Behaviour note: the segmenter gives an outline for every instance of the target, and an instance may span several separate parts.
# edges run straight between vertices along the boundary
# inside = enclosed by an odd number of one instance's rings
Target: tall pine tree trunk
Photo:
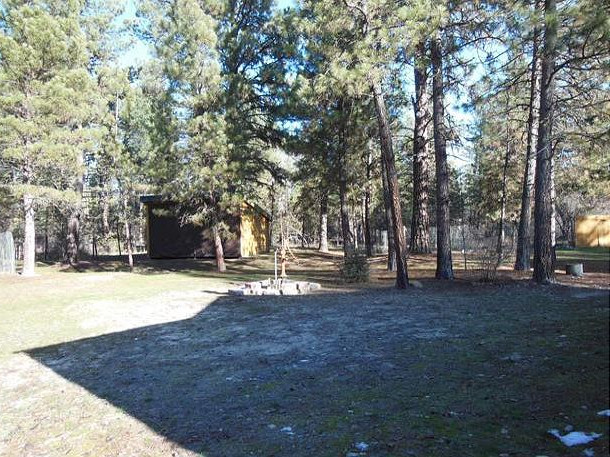
[[[531,68],[530,75],[530,89],[527,126],[527,144],[525,166],[523,181],[520,216],[517,239],[516,261],[514,269],[518,271],[530,270],[530,241],[531,219],[532,199],[536,161],[536,155],[540,102],[540,92],[541,60],[539,56],[540,27],[536,27],[534,31]],[[535,12],[541,11],[543,0],[535,0]]]
[[[436,164],[436,195],[437,255],[436,279],[453,279],[452,256],[451,249],[449,199],[449,169],[447,160],[444,109],[443,57],[440,37],[436,37],[431,44],[431,57],[433,72],[433,112],[434,144]]]
[[[381,159],[383,193],[384,201],[384,212],[387,230],[388,252],[387,271],[396,271],[396,253],[394,249],[394,239],[392,227],[392,219],[391,200],[388,187],[386,167],[383,155]]]
[[[545,0],[545,8],[544,12],[545,22],[544,45],[541,64],[542,72],[540,98],[540,114],[537,144],[537,155],[535,181],[534,240],[534,272],[533,277],[535,281],[542,284],[554,281],[554,271],[552,229],[553,204],[552,199],[552,161],[553,157],[552,142],[552,133],[554,86],[554,75],[556,54],[557,32],[556,0]]]
[[[496,250],[497,257],[496,268],[500,266],[503,260],[504,254],[505,226],[507,194],[507,176],[511,150],[510,141],[510,132],[508,122],[506,124],[506,147],[502,174],[501,193],[501,197],[500,218],[498,226],[498,230]],[[508,102],[507,104],[507,110],[508,108]]]
[[[379,81],[373,81],[372,88],[378,122],[380,141],[383,159],[385,164],[392,220],[392,229],[394,237],[394,250],[396,254],[396,287],[400,289],[404,289],[408,287],[408,275],[406,259],[406,246],[405,237],[400,200],[400,196],[390,127],[388,115],[384,97]]]
[[[328,197],[326,193],[321,196],[320,203],[320,208],[319,231],[319,251],[323,253],[329,252],[328,245]]]
[[[122,202],[123,206],[124,220],[125,236],[128,264],[131,272],[133,270],[134,263],[133,256],[133,243],[131,229],[130,225],[129,208],[129,204],[126,192],[123,196],[123,200]]]
[[[414,66],[415,94],[414,105],[414,120],[413,165],[413,211],[411,225],[410,253],[431,253],[429,234],[428,191],[429,187],[429,164],[427,134],[428,126],[430,120],[428,91],[427,86],[427,70],[423,62],[425,58],[425,46],[422,42],[417,49]]]
[[[72,266],[76,265],[78,261],[78,252],[80,225],[80,211],[75,207],[70,214],[68,221],[67,228],[66,253],[66,257],[65,261]]]
[[[23,263],[22,276],[33,276],[35,272],[35,204],[33,196],[26,194],[23,197],[24,223],[23,259]]]
[[[270,188],[271,210],[271,221],[269,221],[269,244],[270,248],[273,244],[273,240],[274,234],[273,228],[276,214],[276,195],[275,180],[273,180]]]
[[[226,272],[226,267],[224,257],[224,252],[222,244],[222,241],[218,224],[214,224],[212,229],[213,233],[215,250],[215,258],[218,272]]]
[[[366,175],[366,185],[364,194],[363,209],[364,236],[366,249],[366,255],[371,258],[373,254],[373,245],[371,231],[370,215],[371,197],[371,177],[372,157],[371,148],[369,148],[367,152]]]
[[[82,207],[82,201],[84,186],[84,177],[81,173],[74,181],[74,190],[77,196],[77,200],[69,215],[67,227],[66,254],[66,262],[70,265],[75,266],[78,262],[78,255],[80,240],[80,222]],[[84,158],[82,154],[78,154],[78,158],[79,168],[83,166]]]
[[[340,210],[340,215],[341,229],[343,240],[343,247],[344,255],[347,256],[353,253],[355,249],[354,244],[354,237],[350,227],[350,217],[349,206],[347,200],[347,184],[345,179],[341,176],[339,184]]]
[[[131,272],[133,270],[134,265],[133,252],[132,236],[130,224],[128,220],[126,220],[125,223],[126,248],[127,250],[128,264]]]
[[[103,191],[102,196],[102,225],[103,235],[107,237],[110,233],[110,205],[108,192]]]

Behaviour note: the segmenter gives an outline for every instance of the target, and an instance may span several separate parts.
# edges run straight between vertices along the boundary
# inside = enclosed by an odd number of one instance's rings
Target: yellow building
[[[260,208],[247,202],[243,202],[241,208],[240,231],[240,243],[241,257],[250,257],[269,252],[270,248],[270,216]]]
[[[587,215],[583,216],[577,217],[575,230],[576,234],[576,247],[610,247],[610,215]]]

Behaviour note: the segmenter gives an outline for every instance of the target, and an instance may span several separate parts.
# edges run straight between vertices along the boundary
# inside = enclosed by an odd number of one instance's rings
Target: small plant
[[[344,281],[348,283],[360,283],[369,281],[369,265],[366,256],[361,251],[356,251],[347,255],[346,256],[340,269],[341,275]]]

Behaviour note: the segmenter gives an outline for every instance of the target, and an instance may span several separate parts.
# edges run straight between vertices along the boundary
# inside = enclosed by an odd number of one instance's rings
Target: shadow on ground
[[[407,294],[389,290],[296,297],[220,297],[193,318],[114,333],[26,351],[28,355],[70,381],[118,407],[182,447],[212,457],[252,455],[341,455],[354,450],[354,443],[365,441],[376,455],[494,455],[508,451],[523,455],[535,452],[558,456],[563,449],[549,439],[545,430],[558,424],[560,414],[569,413],[573,422],[607,403],[607,344],[590,338],[591,333],[607,339],[607,291],[591,295],[574,311],[573,292],[561,289],[572,301],[560,299],[557,287],[544,289],[484,287],[454,294],[449,302],[446,294],[413,290]],[[499,432],[504,426],[510,431],[510,442]],[[600,446],[607,451],[607,440]]]

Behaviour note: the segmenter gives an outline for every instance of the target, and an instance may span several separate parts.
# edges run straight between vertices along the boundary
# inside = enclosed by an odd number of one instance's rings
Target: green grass
[[[557,255],[558,259],[578,259],[583,260],[606,261],[606,262],[610,261],[610,248],[598,247],[580,247],[582,248],[566,249],[561,249],[557,250]]]

